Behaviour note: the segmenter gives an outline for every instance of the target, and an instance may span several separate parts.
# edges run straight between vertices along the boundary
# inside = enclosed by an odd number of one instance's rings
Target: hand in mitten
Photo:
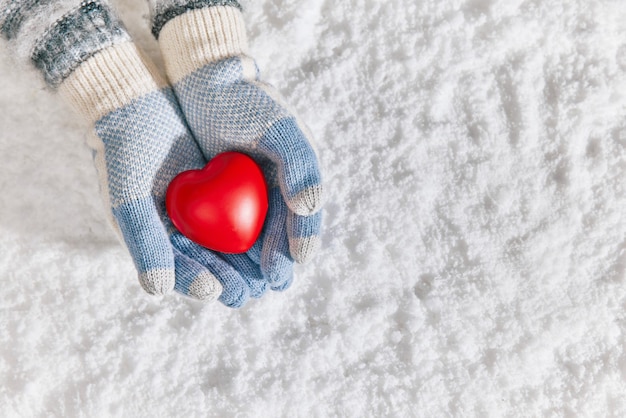
[[[153,33],[158,39],[166,66],[166,70],[187,121],[206,158],[211,158],[222,151],[235,150],[250,154],[263,167],[270,190],[270,206],[261,242],[251,252],[259,252],[261,270],[273,290],[284,290],[291,282],[293,261],[302,262],[309,261],[319,246],[322,198],[321,177],[317,159],[306,132],[293,113],[289,111],[277,91],[259,80],[259,72],[253,59],[248,56],[246,35],[239,5],[235,0],[153,0]]]
[[[89,123],[94,130],[89,144],[93,149],[103,197],[110,208],[113,222],[120,232],[136,266],[141,286],[150,294],[164,294],[174,289],[180,293],[202,300],[219,299],[225,306],[240,307],[250,296],[261,296],[266,286],[258,266],[246,255],[229,256],[228,262],[218,254],[194,244],[174,229],[165,212],[165,191],[171,179],[180,172],[203,167],[206,161],[188,129],[174,94],[132,42],[120,22],[107,6],[99,2],[71,0],[54,0],[43,2],[24,0],[0,0],[0,30],[20,55],[26,51],[32,63],[40,69],[48,85],[60,91]]]

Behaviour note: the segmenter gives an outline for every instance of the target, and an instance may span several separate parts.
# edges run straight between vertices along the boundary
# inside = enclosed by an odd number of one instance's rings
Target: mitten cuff
[[[59,88],[59,91],[87,121],[94,123],[104,116],[117,109],[123,108],[137,98],[148,94],[167,85],[165,80],[151,62],[143,57],[141,53],[132,42],[125,42],[104,49],[87,60],[71,73]]]
[[[180,15],[167,22],[160,33],[159,41],[169,78],[172,83],[176,83],[186,76],[210,63],[234,56],[247,54],[248,47],[243,18],[241,12],[238,8],[227,6],[217,6],[197,9]]]

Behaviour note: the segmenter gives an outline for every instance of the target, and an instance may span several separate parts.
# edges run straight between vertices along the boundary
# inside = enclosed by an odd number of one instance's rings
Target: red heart
[[[261,169],[249,156],[236,152],[226,152],[218,155],[208,162],[202,170],[191,170],[180,173],[169,184],[166,195],[166,209],[175,227],[184,235],[194,242],[215,251],[226,253],[241,253],[250,249],[260,234],[268,208],[268,198],[267,187]]]

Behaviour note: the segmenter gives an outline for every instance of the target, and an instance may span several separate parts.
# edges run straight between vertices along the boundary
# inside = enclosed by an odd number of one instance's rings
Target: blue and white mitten
[[[166,188],[173,177],[182,171],[200,168],[207,162],[188,129],[174,94],[171,89],[133,44],[120,22],[106,5],[97,1],[59,0],[0,0],[0,31],[15,48],[17,54],[29,59],[42,73],[48,85],[60,91],[93,127],[93,134],[90,140],[104,200],[111,209],[111,220],[121,234],[138,271],[139,281],[147,293],[164,294],[174,289],[185,295],[204,300],[219,299],[225,306],[240,307],[251,293],[256,297],[262,295],[265,285],[258,266],[247,256],[235,257],[230,263],[216,254],[191,242],[175,230],[166,215],[164,201]]]
[[[258,68],[248,53],[246,33],[239,3],[233,0],[152,0],[153,34],[158,38],[169,78],[190,127],[207,159],[223,151],[234,150],[250,154],[263,167],[270,187],[270,207],[259,252],[261,270],[273,289],[284,290],[291,282],[293,261],[305,262],[311,259],[319,246],[322,199],[322,182],[317,158],[309,140],[310,136],[286,105],[278,92],[270,86],[260,81]]]

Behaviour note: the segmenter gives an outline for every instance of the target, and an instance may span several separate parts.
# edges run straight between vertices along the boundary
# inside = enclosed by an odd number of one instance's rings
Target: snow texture
[[[356,416],[483,416],[626,416],[626,3],[620,0],[387,0],[321,1],[243,1],[251,46],[266,80],[277,86],[315,133],[329,197],[325,213],[322,251],[313,264],[297,267],[295,284],[284,294],[272,293],[238,311],[172,296],[159,298],[146,295],[138,285],[131,260],[106,222],[89,149],[83,144],[88,128],[48,90],[35,72],[17,66],[3,47],[0,60],[0,416],[157,417]],[[145,3],[118,0],[128,28],[161,66],[156,43],[150,39]]]

